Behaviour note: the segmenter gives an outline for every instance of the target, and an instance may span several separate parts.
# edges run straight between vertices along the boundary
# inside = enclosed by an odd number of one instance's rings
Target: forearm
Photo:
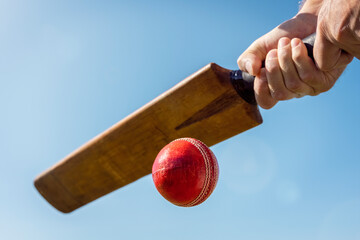
[[[298,37],[303,38],[315,32],[316,30],[317,21],[319,12],[324,1],[325,0],[303,0],[300,6],[300,9],[298,13],[294,16],[293,20],[296,20],[296,25],[300,26],[299,27],[298,32],[293,32],[295,33],[294,37]],[[294,36],[289,36],[292,37]]]
[[[313,14],[317,16],[321,7],[322,3],[323,5],[323,0],[303,0],[300,5],[300,9],[298,13],[299,14],[304,13]]]

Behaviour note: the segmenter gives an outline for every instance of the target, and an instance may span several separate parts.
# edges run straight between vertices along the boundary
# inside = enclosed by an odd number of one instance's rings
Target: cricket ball
[[[196,139],[190,138],[181,138],[173,141],[167,145],[160,151],[155,160],[152,169],[152,177],[155,185],[160,194],[166,199],[177,206],[188,207],[195,206],[205,201],[212,193],[216,186],[219,174],[219,170],[217,160],[212,151],[202,142]]]

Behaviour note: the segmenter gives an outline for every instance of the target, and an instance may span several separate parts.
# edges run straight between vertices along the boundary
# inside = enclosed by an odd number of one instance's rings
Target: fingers
[[[269,109],[276,105],[278,101],[273,98],[270,92],[270,91],[266,75],[266,71],[263,67],[263,69],[261,69],[261,72],[258,77],[255,78],[254,85],[255,98],[259,106],[265,109]]]
[[[315,79],[316,73],[317,75],[317,70],[315,65],[313,61],[308,55],[307,50],[303,42],[300,39],[296,38],[291,40],[292,54],[292,60],[296,69],[298,76],[304,87],[303,95],[311,95],[313,96],[318,94],[315,89],[319,89],[320,85]]]
[[[274,49],[269,52],[266,58],[265,66],[266,70],[266,75],[271,95],[275,100],[287,100],[292,98],[296,96],[286,88],[283,76],[281,67],[279,63],[278,52],[278,50]]]
[[[294,40],[292,45],[289,38],[280,38],[278,45],[278,49],[271,50],[266,57],[266,74],[270,92],[274,99],[279,100],[288,100],[293,98],[311,94],[315,91],[310,86],[303,81],[297,70],[298,66],[303,67],[305,70],[311,67],[310,62],[311,60],[307,55],[306,49],[301,40]],[[305,62],[303,59],[309,60]],[[301,65],[306,64],[305,67]]]
[[[278,44],[279,60],[279,65],[282,72],[283,77],[284,81],[284,86],[288,92],[288,99],[295,97],[300,97],[311,94],[313,91],[313,89],[305,83],[304,83],[299,75],[294,59],[294,51],[296,51],[294,48],[298,47],[301,43],[304,48],[305,48],[304,44],[298,39],[298,43],[295,39],[291,45],[290,39],[286,38],[281,38]],[[309,59],[305,50],[300,57],[303,58]]]
[[[313,85],[318,83],[314,80],[317,73],[316,67],[311,58],[307,56],[307,51],[305,46],[300,39],[293,39],[291,42],[290,39],[285,37],[280,39],[278,45],[278,49],[273,49],[266,55],[265,68],[262,72],[262,75],[255,79],[254,88],[257,101],[262,108],[268,109],[274,106],[279,101],[302,97],[306,95],[316,95]]]
[[[302,97],[308,95],[314,96],[318,94],[329,90],[334,84],[348,63],[350,63],[353,57],[345,52],[341,52],[338,59],[335,64],[336,68],[332,67],[329,71],[324,71],[318,68],[313,61],[308,55],[305,44],[299,39],[295,38],[291,40],[286,37],[284,37],[279,40],[277,49],[270,50],[265,57],[265,68],[260,70],[255,79],[254,86],[255,95],[258,105],[265,109],[269,109],[276,105],[278,101],[289,100],[289,99]],[[249,52],[245,55],[252,56]]]

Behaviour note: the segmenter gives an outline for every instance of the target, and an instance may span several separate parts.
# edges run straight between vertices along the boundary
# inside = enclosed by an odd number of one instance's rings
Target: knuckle
[[[309,72],[304,72],[299,74],[301,79],[304,83],[309,84],[311,85],[313,82],[313,75]]]
[[[302,60],[302,56],[300,51],[293,51],[292,54],[292,58],[294,62],[301,62]]]
[[[286,86],[289,90],[293,92],[297,92],[301,91],[302,87],[302,85],[300,81],[298,80],[292,80],[287,82],[286,81]]]
[[[288,100],[289,98],[288,94],[285,91],[281,90],[276,90],[272,92],[272,95],[275,100],[279,101]]]
[[[270,73],[274,73],[274,72],[278,71],[279,67],[278,55],[278,51],[276,50],[272,50],[270,51],[269,51],[266,57],[265,66],[266,70]]]
[[[290,51],[289,53],[288,49],[279,49],[278,52],[279,58],[286,59],[290,58]]]
[[[279,66],[277,61],[273,59],[274,60],[268,60],[266,63],[266,70],[271,74],[277,72],[279,70]]]

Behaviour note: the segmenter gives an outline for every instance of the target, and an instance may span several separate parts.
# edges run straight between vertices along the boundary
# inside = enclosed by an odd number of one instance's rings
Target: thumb
[[[237,61],[240,70],[245,71],[254,76],[255,76],[259,75],[261,70],[262,62],[266,57],[266,49],[264,45],[261,41],[256,41],[252,44],[251,44],[247,50],[241,54]]]

